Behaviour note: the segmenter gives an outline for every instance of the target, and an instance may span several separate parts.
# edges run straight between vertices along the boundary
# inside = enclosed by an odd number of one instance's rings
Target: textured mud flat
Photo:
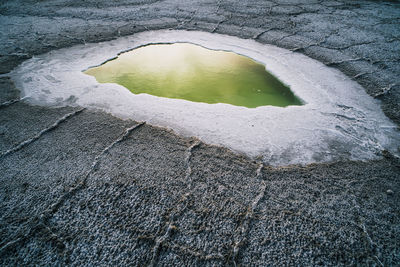
[[[163,129],[132,121],[124,121],[102,112],[73,107],[55,108],[34,106],[18,100],[18,92],[6,74],[27,57],[80,43],[104,41],[141,31],[172,28],[213,32],[254,39],[303,53],[338,69],[361,84],[370,95],[380,99],[385,114],[395,122],[399,123],[399,4],[391,2],[301,1],[234,1],[183,3],[179,1],[123,1],[116,4],[105,1],[78,3],[71,1],[8,1],[0,5],[0,33],[1,69],[4,74],[0,81],[0,265],[144,265],[230,265],[234,264],[273,265],[283,264],[304,265],[397,265],[400,261],[399,159],[384,151],[382,160],[363,162],[351,161],[274,168],[238,155],[224,148],[207,145],[191,138],[183,138]]]

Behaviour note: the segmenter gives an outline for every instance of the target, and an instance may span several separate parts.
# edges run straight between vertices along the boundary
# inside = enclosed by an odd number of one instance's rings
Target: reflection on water
[[[161,44],[144,46],[119,55],[117,59],[107,62],[100,66],[88,69],[85,73],[93,76],[101,83],[116,83],[125,87],[135,94],[145,93],[161,97],[176,98],[197,102],[214,103],[225,103],[252,108],[260,106],[271,105],[283,107],[290,105],[301,105],[301,101],[283,84],[276,78],[267,72],[264,66],[247,57],[230,52],[210,50],[196,45],[185,43],[177,43],[173,44]]]

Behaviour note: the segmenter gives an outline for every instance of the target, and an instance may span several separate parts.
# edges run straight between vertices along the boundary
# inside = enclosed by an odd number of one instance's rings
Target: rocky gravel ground
[[[385,114],[396,123],[400,124],[400,4],[396,1],[314,1],[310,0],[260,1],[148,1],[140,0],[110,1],[43,1],[23,0],[17,1],[3,1],[0,5],[0,170],[0,266],[41,265],[250,265],[400,265],[400,160],[383,150],[381,160],[365,162],[348,161],[275,168],[265,163],[236,154],[224,148],[207,145],[193,138],[181,137],[170,131],[140,122],[119,119],[103,112],[75,107],[42,107],[30,105],[19,98],[19,91],[7,76],[8,72],[27,58],[56,49],[82,43],[103,41],[148,30],[165,29],[197,30],[232,35],[282,47],[307,55],[341,71],[362,85],[370,96],[380,99]]]

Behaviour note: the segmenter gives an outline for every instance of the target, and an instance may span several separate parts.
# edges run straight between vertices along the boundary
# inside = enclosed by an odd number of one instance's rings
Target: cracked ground
[[[282,47],[311,57],[339,70],[363,86],[368,94],[380,100],[383,112],[399,126],[400,120],[400,4],[396,1],[319,1],[305,0],[259,1],[183,1],[167,0],[79,1],[67,0],[44,1],[23,0],[17,1],[3,1],[0,5],[0,100],[0,266],[46,265],[75,265],[121,266],[130,265],[324,265],[328,266],[347,265],[400,266],[400,160],[383,150],[381,160],[362,162],[347,161],[275,168],[265,163],[236,154],[224,148],[205,144],[193,138],[181,137],[170,131],[140,122],[121,120],[103,112],[75,107],[42,107],[30,105],[19,97],[19,91],[6,74],[29,57],[56,49],[84,43],[105,41],[147,30],[170,29],[195,30],[232,35]]]

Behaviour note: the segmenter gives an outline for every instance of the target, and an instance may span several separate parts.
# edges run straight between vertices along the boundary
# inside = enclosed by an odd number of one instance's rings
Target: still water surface
[[[183,99],[196,102],[212,103],[224,103],[251,108],[268,105],[283,107],[291,105],[299,105],[303,103],[284,84],[271,74],[266,71],[265,66],[247,57],[230,52],[211,50],[197,45],[186,43],[177,43],[173,44],[157,44],[144,46],[121,54],[115,59],[107,62],[99,66],[88,69],[85,73],[94,76],[99,83],[116,83],[125,87],[135,94],[145,93],[156,96],[162,97]]]

